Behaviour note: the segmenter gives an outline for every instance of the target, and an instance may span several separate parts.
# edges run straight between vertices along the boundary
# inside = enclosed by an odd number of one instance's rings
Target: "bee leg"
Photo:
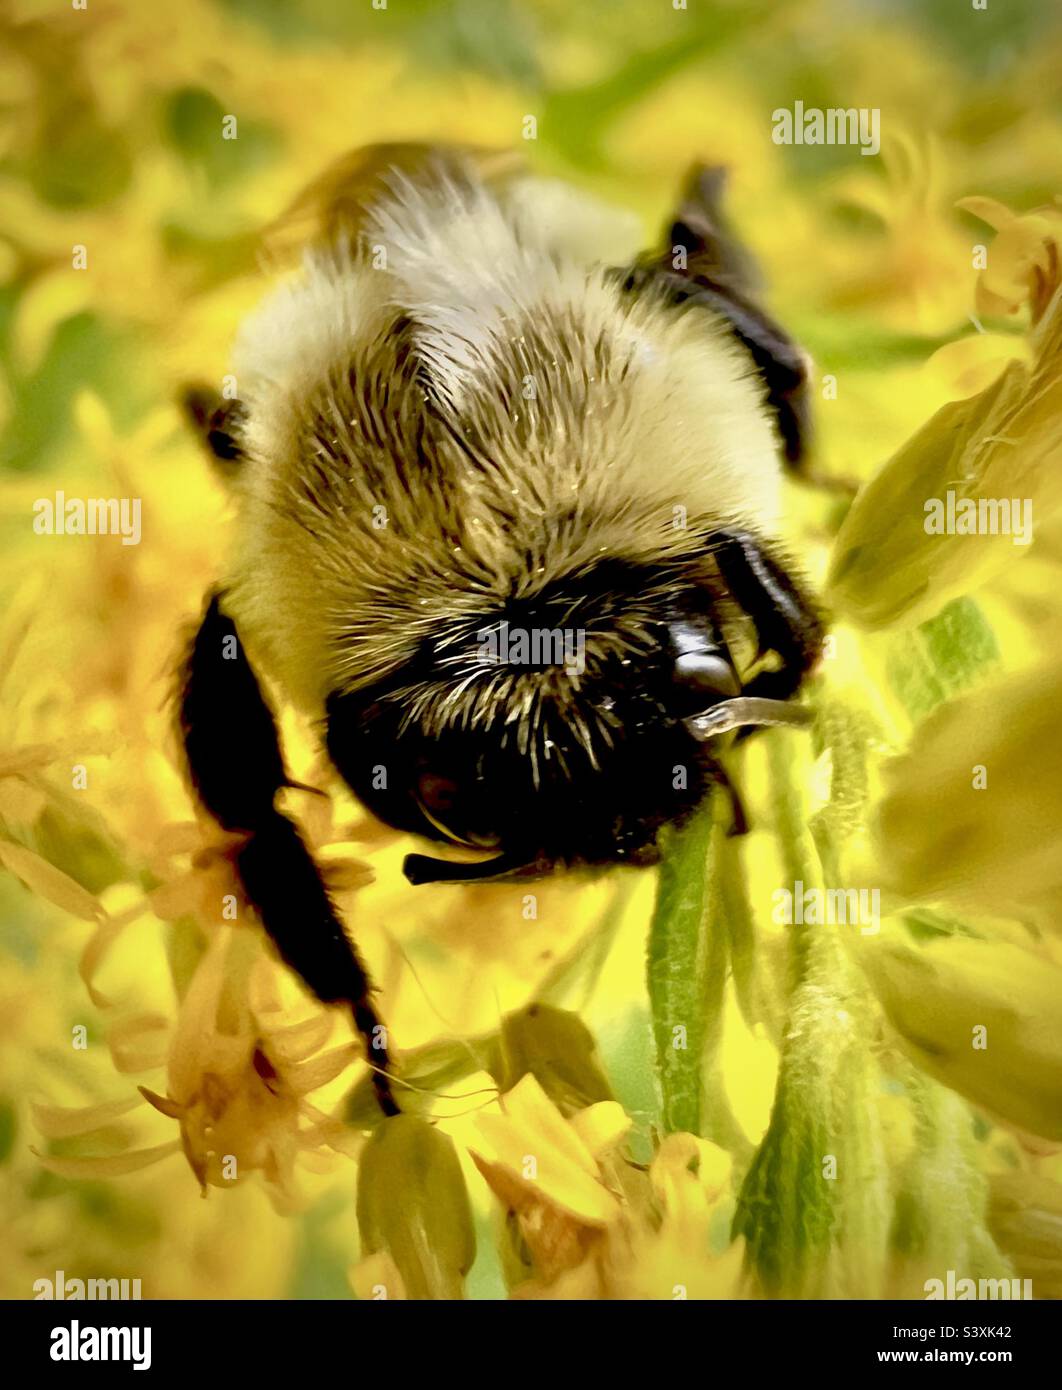
[[[179,698],[179,722],[192,781],[203,805],[225,829],[247,837],[234,856],[236,868],[249,900],[281,956],[324,1004],[348,1004],[368,1050],[377,1098],[385,1115],[399,1112],[390,1088],[385,1030],[371,1000],[371,983],[357,952],[344,931],[319,872],[295,825],[273,807],[276,794],[288,783],[273,717],[240,643],[234,622],[222,611],[219,593],[214,593],[184,663]]]
[[[712,553],[720,573],[735,602],[751,618],[755,628],[761,652],[774,651],[782,661],[779,670],[759,672],[743,689],[742,694],[747,696],[786,699],[793,695],[819,656],[824,633],[822,620],[810,601],[802,593],[794,581],[756,538],[747,532],[718,532],[711,537]]]
[[[734,232],[725,210],[725,193],[729,171],[723,166],[710,166],[698,162],[692,166],[687,176],[680,203],[668,232],[671,248],[684,247],[688,255],[698,257],[702,271],[711,275],[716,282],[746,295],[758,295],[763,285],[762,274],[752,255]]]
[[[699,300],[729,320],[736,335],[750,353],[764,381],[782,445],[784,459],[793,471],[807,476],[812,425],[808,395],[809,358],[761,304],[762,278],[758,265],[734,231],[725,212],[726,167],[695,164],[688,175],[681,203],[667,235],[673,264],[677,248],[684,248],[687,263],[681,273],[695,303]]]

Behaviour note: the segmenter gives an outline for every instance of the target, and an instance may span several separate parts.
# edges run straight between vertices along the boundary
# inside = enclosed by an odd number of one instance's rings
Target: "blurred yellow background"
[[[440,139],[522,149],[533,165],[638,213],[653,241],[692,160],[729,165],[731,218],[764,266],[772,309],[815,358],[819,464],[825,473],[865,480],[943,403],[978,390],[1025,347],[1012,321],[976,318],[976,245],[991,235],[957,200],[985,194],[1020,212],[1049,203],[1060,185],[1062,16],[1039,0],[870,4],[804,0],[665,1],[395,0],[385,8],[336,0],[187,0],[179,6],[100,0],[5,0],[0,68],[0,543],[5,559],[0,608],[0,814],[10,873],[0,874],[0,1294],[25,1299],[41,1275],[140,1277],[146,1297],[351,1297],[348,1271],[357,1257],[353,1167],[343,1153],[307,1146],[282,1197],[257,1175],[203,1200],[168,1118],[146,1107],[100,1112],[88,1133],[29,1106],[90,1107],[136,1098],[138,1082],[160,1093],[178,996],[205,948],[194,920],[208,871],[175,763],[166,704],[175,652],[226,552],[226,503],[175,406],[183,382],[222,379],[234,328],[265,288],[254,261],[258,232],[325,163],[357,144]],[[404,846],[337,799],[334,824],[317,825],[314,838],[347,864],[342,906],[373,968],[399,1049],[487,1034],[543,984],[549,1001],[582,1012],[643,1150],[658,1122],[643,955],[654,890],[652,874],[542,885],[533,922],[516,887],[410,889],[398,873]],[[728,1111],[704,1130],[745,1165],[769,1123],[779,1050],[730,1000],[718,1060]],[[1057,610],[1057,585],[1032,564],[985,596],[1003,667],[1023,668]],[[35,536],[32,503],[56,493],[142,497],[143,543]],[[882,153],[870,159],[851,146],[776,146],[771,112],[801,99],[809,106],[881,108]],[[808,569],[821,580],[843,503],[793,490],[794,527]],[[481,1237],[468,1295],[505,1296],[483,1180],[464,1159]],[[435,1110],[468,1121],[484,1072],[472,1065]],[[840,639],[854,681],[880,669],[884,649]],[[306,731],[287,721],[296,775],[313,777]],[[323,1117],[338,1105],[353,1076],[345,1071],[312,1097]],[[41,1165],[30,1145],[55,1158],[100,1161],[101,1169]],[[112,1162],[160,1144],[174,1149],[150,1164]],[[769,796],[761,753],[749,771],[761,803]],[[777,849],[751,844],[748,863],[769,864]],[[778,937],[761,896],[754,901],[766,938]],[[906,1152],[905,1115],[887,1139]],[[237,139],[221,138],[225,117],[236,116]],[[327,1048],[349,1041],[338,1019]]]

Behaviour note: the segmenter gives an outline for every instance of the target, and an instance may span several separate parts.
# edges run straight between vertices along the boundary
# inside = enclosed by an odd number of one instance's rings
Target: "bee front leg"
[[[247,837],[235,854],[235,865],[248,899],[282,958],[325,1004],[347,1004],[366,1043],[378,1102],[386,1115],[399,1113],[390,1088],[386,1034],[371,1000],[371,986],[367,972],[340,922],[319,872],[294,823],[275,809],[275,795],[288,783],[274,720],[240,642],[234,622],[222,611],[220,594],[214,593],[183,665],[179,704],[179,722],[191,778],[202,804],[225,829]]]
[[[733,599],[753,622],[761,652],[775,651],[781,661],[780,669],[758,673],[742,690],[744,696],[786,699],[795,693],[821,653],[824,631],[822,619],[812,603],[759,539],[749,533],[722,531],[710,536],[711,553]]]

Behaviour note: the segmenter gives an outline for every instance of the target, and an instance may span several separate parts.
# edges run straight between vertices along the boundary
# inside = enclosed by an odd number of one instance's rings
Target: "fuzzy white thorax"
[[[535,180],[517,184],[504,200],[471,179],[411,181],[396,174],[369,217],[360,245],[318,248],[242,327],[234,367],[248,414],[245,438],[248,460],[237,486],[242,508],[241,540],[231,583],[233,615],[267,667],[312,714],[328,689],[377,677],[407,659],[419,636],[518,588],[522,593],[603,556],[647,563],[695,553],[705,528],[723,521],[774,534],[778,513],[778,450],[760,382],[746,353],[705,311],[681,313],[651,298],[628,300],[608,271],[631,229],[569,191],[535,197]],[[418,459],[387,464],[356,413],[356,392],[376,391],[368,413],[415,419],[431,399],[425,438],[431,467],[419,491],[409,481]],[[404,320],[422,373],[406,404],[384,393],[389,335]],[[328,470],[327,506],[303,501],[298,478],[316,462]],[[454,441],[461,441],[490,468],[473,466]],[[372,507],[384,507],[388,525],[375,528]]]

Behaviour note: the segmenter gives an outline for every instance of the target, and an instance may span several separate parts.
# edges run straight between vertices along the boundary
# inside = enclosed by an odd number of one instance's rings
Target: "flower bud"
[[[366,1144],[359,1165],[357,1211],[363,1258],[385,1253],[400,1277],[401,1288],[390,1295],[412,1299],[462,1299],[463,1281],[475,1257],[475,1235],[466,1185],[452,1140],[435,1127],[412,1115],[400,1114],[381,1121]]]
[[[1062,993],[1062,970],[1034,952],[1008,943],[955,936],[936,940],[919,948],[891,938],[864,938],[860,943],[860,959],[890,1021],[918,1066],[975,1104],[1028,1134],[1062,1141],[1062,1017],[1057,1006]]]

